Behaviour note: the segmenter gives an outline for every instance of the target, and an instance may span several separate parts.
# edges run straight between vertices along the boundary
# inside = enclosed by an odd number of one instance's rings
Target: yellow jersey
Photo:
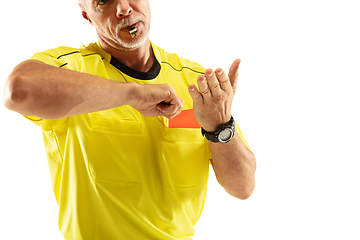
[[[53,189],[59,208],[59,227],[66,240],[94,240],[145,239],[188,240],[195,234],[194,226],[201,214],[206,196],[209,167],[210,152],[208,142],[201,134],[200,126],[196,121],[192,112],[193,102],[188,92],[188,86],[196,81],[198,76],[206,70],[196,63],[180,58],[175,54],[171,54],[152,44],[156,60],[151,71],[146,73],[136,71],[122,64],[102,49],[99,42],[79,49],[61,47],[35,54],[32,59],[58,67],[78,71],[121,82],[134,82],[138,84],[171,84],[178,96],[185,101],[184,110],[175,118],[170,120],[164,117],[146,117],[133,108],[127,105],[107,110],[79,115],[57,120],[46,120],[28,116],[26,117],[41,127],[51,176]],[[248,146],[238,126],[237,131],[244,143]]]

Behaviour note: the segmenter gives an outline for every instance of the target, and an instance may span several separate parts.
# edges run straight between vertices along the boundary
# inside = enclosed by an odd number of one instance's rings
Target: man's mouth
[[[138,37],[139,33],[138,34],[137,25],[139,24],[135,23],[137,24],[134,24],[130,26],[127,28],[131,37],[134,38]]]
[[[133,28],[136,28],[137,27],[139,23],[137,22],[133,24],[128,26],[129,27],[124,27],[128,30],[129,30]]]

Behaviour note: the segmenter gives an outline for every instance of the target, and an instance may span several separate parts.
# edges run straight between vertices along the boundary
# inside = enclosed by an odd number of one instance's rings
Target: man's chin
[[[122,41],[124,40],[118,41],[119,46],[122,50],[123,51],[132,51],[137,49],[141,47],[149,40],[148,37],[140,37],[139,35],[139,37],[132,39],[129,41]]]

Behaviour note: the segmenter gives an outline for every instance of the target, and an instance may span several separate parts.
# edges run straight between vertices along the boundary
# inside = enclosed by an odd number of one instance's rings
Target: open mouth
[[[128,30],[135,28],[138,26],[138,23],[139,22],[135,23],[125,28]]]
[[[130,26],[127,28],[131,37],[134,38],[136,38],[139,34],[137,29],[137,25],[139,24],[135,23],[137,24],[134,24]]]

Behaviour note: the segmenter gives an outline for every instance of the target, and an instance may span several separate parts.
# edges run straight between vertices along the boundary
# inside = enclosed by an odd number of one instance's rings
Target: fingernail
[[[219,76],[223,75],[223,70],[222,72],[221,70],[217,72],[218,77]]]

